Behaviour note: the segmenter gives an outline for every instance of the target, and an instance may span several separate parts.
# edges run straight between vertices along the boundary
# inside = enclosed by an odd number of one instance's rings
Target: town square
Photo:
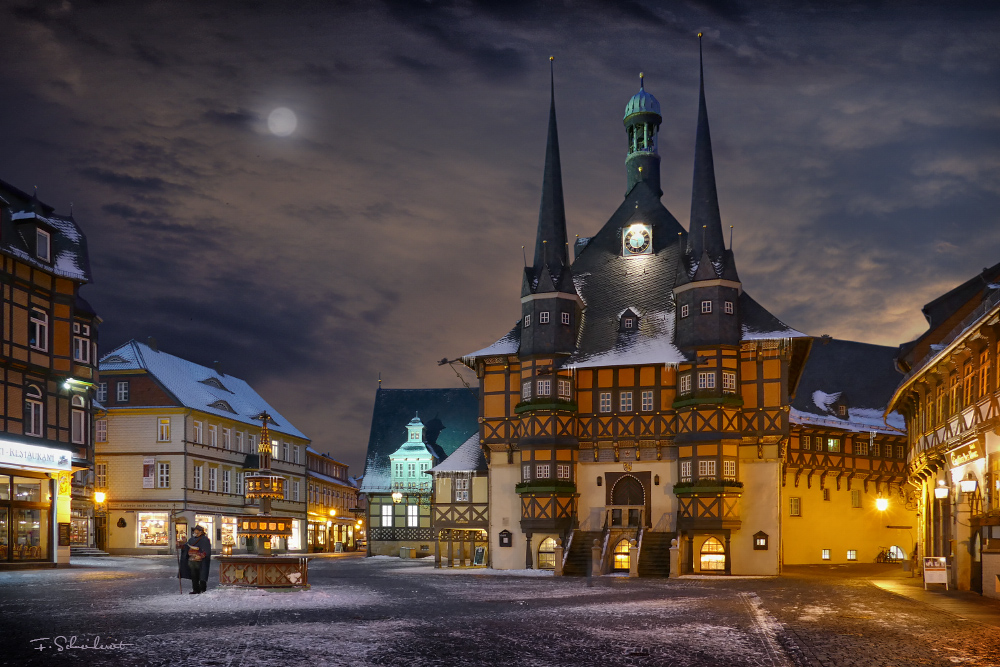
[[[0,664],[223,665],[1000,665],[1000,66],[1000,11],[990,3],[584,2],[553,3],[399,2],[206,3],[13,0],[0,4],[0,289]]]

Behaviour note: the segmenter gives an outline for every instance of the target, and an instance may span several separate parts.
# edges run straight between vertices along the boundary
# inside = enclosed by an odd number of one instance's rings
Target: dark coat
[[[190,546],[195,546],[206,554],[201,563],[199,574],[199,580],[207,582],[210,567],[212,551],[212,546],[210,540],[205,533],[200,536],[191,538],[180,548],[179,569],[178,578],[192,579],[188,558]]]

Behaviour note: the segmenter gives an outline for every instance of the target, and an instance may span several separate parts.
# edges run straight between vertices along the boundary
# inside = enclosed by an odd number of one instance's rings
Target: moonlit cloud
[[[593,235],[617,207],[625,190],[623,107],[638,85],[639,70],[664,110],[660,141],[664,203],[684,225],[689,215],[698,88],[697,31],[704,31],[706,89],[724,225],[734,225],[737,266],[748,292],[789,324],[805,332],[896,345],[923,331],[920,306],[1000,258],[1000,52],[995,48],[1000,14],[987,3],[888,3],[588,2],[560,5],[464,1],[355,3],[95,2],[6,4],[0,11],[0,82],[6,94],[0,109],[0,176],[67,212],[70,203],[89,239],[96,282],[82,292],[102,314],[101,347],[153,335],[162,349],[245,377],[315,442],[360,472],[378,374],[392,387],[461,386],[453,371],[434,362],[480,348],[507,332],[519,315],[521,247],[534,243],[548,108],[549,55],[555,55],[556,97],[569,234]],[[295,115],[288,135],[277,140],[271,117],[279,104]]]

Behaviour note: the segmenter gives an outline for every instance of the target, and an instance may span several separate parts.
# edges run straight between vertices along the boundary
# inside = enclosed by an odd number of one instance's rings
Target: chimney
[[[149,335],[146,342],[148,347],[150,347],[153,351],[158,352],[158,348],[156,339]]]

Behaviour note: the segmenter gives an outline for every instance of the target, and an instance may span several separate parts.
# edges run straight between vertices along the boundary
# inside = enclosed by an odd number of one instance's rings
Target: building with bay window
[[[306,548],[307,463],[309,439],[242,380],[223,372],[217,363],[212,369],[159,350],[154,339],[143,343],[132,340],[110,351],[100,359],[101,377],[96,392],[103,409],[96,417],[95,489],[105,493],[108,518],[105,549],[112,554],[170,553],[195,524],[203,525],[216,547],[231,545],[236,553],[249,548],[238,540],[236,526],[240,516],[256,514],[259,506],[244,499],[243,479],[246,471],[258,468],[258,446],[270,446],[272,470],[286,478],[285,498],[272,502],[273,513],[294,518],[292,538],[274,541],[278,550],[301,551]],[[259,415],[266,411],[272,418],[269,424],[271,443],[259,443],[260,427]]]
[[[348,476],[348,466],[333,459],[327,454],[321,454],[309,446],[307,450],[307,505],[308,513],[307,548],[312,552],[354,551],[363,526],[356,514],[358,506],[358,485]]]
[[[0,180],[0,285],[2,292],[0,371],[0,526],[0,568],[69,564],[71,544],[93,545],[93,502],[86,484],[93,461],[92,406],[99,318],[78,292],[91,279],[86,237],[72,216],[56,215],[53,207],[7,183]]]
[[[910,478],[916,487],[921,519],[917,532],[922,555],[947,558],[950,583],[961,590],[971,590],[990,597],[1000,597],[996,584],[1000,571],[1000,381],[1000,264],[995,264],[924,306],[922,311],[928,323],[927,332],[899,348],[897,364],[906,374],[887,408],[903,414],[907,427],[906,459]]]
[[[379,386],[376,396],[361,492],[365,494],[367,505],[367,555],[400,555],[402,546],[411,549],[416,556],[430,556],[434,551],[435,535],[431,525],[432,478],[429,472],[437,462],[443,461],[477,431],[478,400],[475,393],[466,389],[386,389]]]

